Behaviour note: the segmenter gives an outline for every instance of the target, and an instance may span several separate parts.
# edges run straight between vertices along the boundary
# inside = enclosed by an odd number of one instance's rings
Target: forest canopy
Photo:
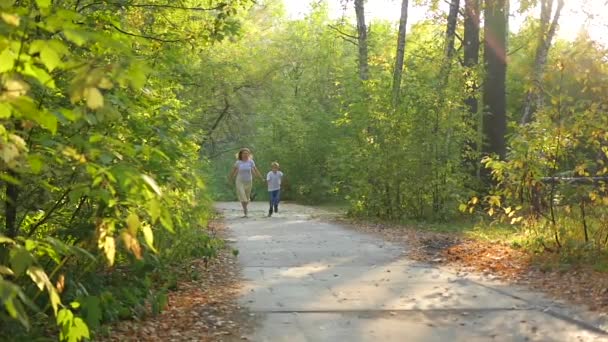
[[[608,48],[583,30],[571,40],[557,34],[564,16],[562,0],[519,1],[517,7],[506,0],[452,0],[445,6],[436,1],[401,2],[400,22],[366,18],[366,0],[344,0],[346,17],[333,16],[328,1],[312,1],[310,11],[302,17],[289,17],[281,0],[116,0],[7,0],[0,2],[0,170],[2,213],[0,220],[0,330],[16,336],[55,334],[62,340],[83,340],[103,332],[103,324],[139,316],[150,307],[161,311],[172,283],[170,266],[188,258],[213,258],[223,243],[208,233],[208,221],[214,216],[212,200],[235,200],[234,188],[226,179],[239,147],[251,147],[258,167],[265,172],[277,160],[286,176],[284,198],[307,203],[346,202],[351,215],[372,219],[438,221],[477,220],[510,224],[530,234],[537,246],[604,256],[608,239],[608,97]],[[427,18],[407,23],[412,5],[425,8]],[[523,22],[518,31],[508,31],[512,16]],[[260,184],[255,191],[265,197],[266,188]]]

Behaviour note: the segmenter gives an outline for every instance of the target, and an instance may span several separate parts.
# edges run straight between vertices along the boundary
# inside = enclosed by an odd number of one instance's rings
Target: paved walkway
[[[294,205],[281,205],[282,212],[271,218],[263,217],[267,209],[265,203],[255,202],[252,207],[250,218],[240,218],[239,203],[219,203],[218,208],[223,211],[234,238],[245,278],[245,282],[240,302],[256,317],[257,327],[249,338],[253,341],[345,341],[349,342],[376,341],[608,341],[608,335],[602,333],[600,320],[582,311],[576,311],[545,299],[539,294],[485,279],[480,276],[458,274],[447,268],[440,268],[406,259],[402,247],[320,220],[315,209]]]

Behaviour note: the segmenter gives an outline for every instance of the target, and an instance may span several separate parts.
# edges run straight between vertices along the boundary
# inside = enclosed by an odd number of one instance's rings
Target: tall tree
[[[508,14],[508,0],[486,0],[484,10],[484,61],[486,70],[483,88],[483,101],[484,107],[483,130],[486,140],[483,150],[485,154],[496,154],[503,160],[506,154],[505,136],[507,123],[506,114],[506,70],[507,66],[506,53]]]
[[[446,59],[451,60],[455,53],[455,48],[454,50],[456,31],[459,11],[460,5],[460,0],[451,0],[450,3],[449,11],[447,20],[446,37],[445,53]]]
[[[542,81],[545,67],[547,62],[548,54],[550,48],[557,29],[560,15],[564,5],[564,0],[557,0],[557,7],[553,15],[553,8],[554,0],[541,0],[540,26],[538,34],[538,41],[532,78],[533,83],[532,88],[528,91],[524,105],[523,116],[522,114],[521,124],[526,124],[532,120],[534,108],[538,109],[543,106]]]
[[[358,58],[359,66],[359,75],[361,80],[367,80],[369,76],[368,59],[367,34],[367,29],[365,20],[364,7],[364,0],[355,0],[355,8],[357,21],[358,41],[358,46],[359,54]]]
[[[399,26],[397,48],[396,58],[395,63],[393,75],[393,83],[392,92],[393,106],[396,107],[398,106],[400,97],[400,87],[401,83],[404,60],[405,49],[406,35],[406,29],[408,13],[408,0],[403,0],[402,2]]]
[[[480,24],[480,0],[465,0],[464,29],[464,65],[469,73],[471,69],[476,68],[479,61],[479,52],[480,44],[479,40]],[[471,85],[469,92],[471,95],[466,98],[465,102],[471,114],[476,116],[478,109],[478,102],[476,97],[473,93],[477,88],[477,83]]]

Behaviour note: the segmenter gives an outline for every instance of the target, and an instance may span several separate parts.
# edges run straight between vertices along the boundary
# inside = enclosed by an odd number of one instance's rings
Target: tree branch
[[[150,36],[145,35],[141,35],[125,31],[118,27],[114,24],[110,24],[114,29],[121,33],[131,36],[136,37],[143,38],[160,42],[169,43],[173,43],[185,41],[182,39],[166,39]]]
[[[344,32],[337,27],[333,25],[329,24],[328,27],[334,30],[340,34],[346,37],[357,40],[358,38],[358,36],[355,36]]]
[[[210,11],[219,10],[223,9],[226,5],[225,3],[221,3],[217,6],[208,8],[202,7],[194,7],[178,6],[167,4],[144,4],[122,3],[116,2],[98,1],[100,2],[95,2],[85,5],[76,11],[79,12],[89,7],[100,5],[110,5],[116,7],[120,7],[127,8],[125,7],[146,8],[160,8],[181,10],[190,11]]]

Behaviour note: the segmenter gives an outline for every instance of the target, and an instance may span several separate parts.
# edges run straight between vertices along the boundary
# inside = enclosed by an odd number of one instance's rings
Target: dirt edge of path
[[[110,336],[99,340],[106,341],[198,341],[204,342],[211,341],[248,341],[247,335],[251,332],[253,324],[246,309],[238,305],[237,300],[242,282],[241,270],[237,258],[233,253],[229,243],[230,235],[222,217],[210,222],[209,229],[211,233],[227,242],[225,247],[220,250],[218,256],[207,263],[200,259],[194,260],[180,272],[176,290],[168,293],[168,305],[160,314],[140,320],[122,321],[112,325]],[[188,277],[188,271],[197,277]]]
[[[545,293],[554,300],[579,305],[604,317],[608,316],[608,274],[596,271],[591,267],[565,268],[548,268],[538,261],[538,257],[523,250],[513,248],[499,242],[481,241],[463,237],[453,233],[443,233],[431,232],[395,224],[372,223],[343,217],[333,220],[337,223],[360,232],[371,234],[406,247],[406,255],[412,259],[437,265],[453,266],[458,272],[477,272],[508,283],[525,286],[531,289]]]

